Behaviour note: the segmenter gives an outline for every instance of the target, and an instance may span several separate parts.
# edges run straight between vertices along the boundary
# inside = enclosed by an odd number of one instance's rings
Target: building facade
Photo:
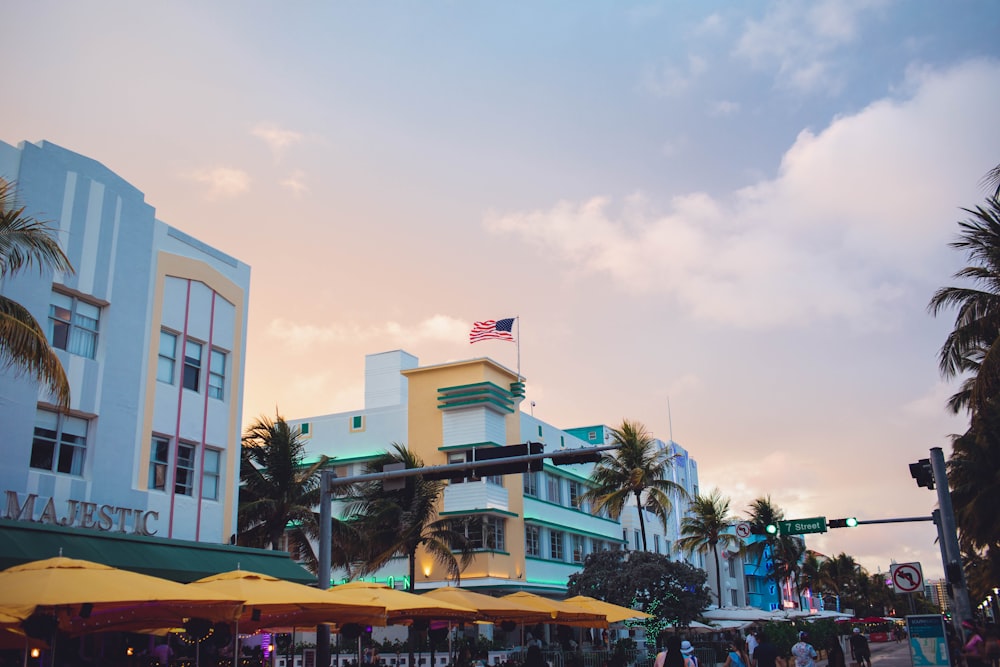
[[[155,218],[155,209],[144,201],[144,194],[96,161],[47,142],[23,143],[16,147],[0,142],[0,177],[15,183],[18,202],[29,216],[50,223],[76,272],[66,273],[26,271],[0,284],[0,292],[26,307],[46,330],[70,381],[71,409],[61,412],[34,380],[5,371],[0,374],[0,414],[4,456],[0,466],[0,491],[4,494],[2,519],[133,535],[227,544],[235,532],[250,267]]]
[[[473,449],[529,442],[543,443],[545,453],[606,445],[607,426],[560,429],[520,410],[524,384],[516,373],[486,358],[422,367],[414,355],[399,350],[366,356],[365,407],[355,411],[291,420],[303,430],[308,457],[330,456],[339,478],[359,474],[365,463],[388,449],[391,443],[404,444],[429,466],[468,461]],[[474,562],[462,572],[462,586],[500,592],[527,591],[558,596],[565,592],[568,577],[581,568],[586,555],[598,550],[631,548],[631,528],[623,529],[635,508],[629,508],[620,521],[596,512],[584,499],[592,464],[554,466],[547,461],[541,471],[471,480],[453,480],[444,488],[439,514],[459,521],[476,516],[476,535],[467,535],[478,551]],[[427,554],[418,554],[415,589],[438,587],[447,579],[444,571]],[[687,488],[697,484],[697,464],[674,443],[658,443],[679,455],[675,480]],[[647,520],[647,531],[656,534],[667,555],[686,505],[679,499],[671,523],[675,532],[665,531],[658,519]],[[401,557],[376,574],[374,579],[402,586],[409,565]],[[344,581],[343,573],[334,573],[333,582]]]

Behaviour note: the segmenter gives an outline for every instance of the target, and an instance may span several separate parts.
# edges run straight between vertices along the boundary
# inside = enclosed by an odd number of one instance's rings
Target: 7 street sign
[[[817,518],[798,519],[778,522],[779,532],[782,535],[813,533],[822,533],[827,531],[826,517],[815,517]]]

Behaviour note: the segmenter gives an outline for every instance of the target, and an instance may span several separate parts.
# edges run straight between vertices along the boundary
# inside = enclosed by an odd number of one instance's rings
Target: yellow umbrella
[[[58,557],[13,566],[0,572],[0,612],[22,622],[31,617],[35,617],[29,623],[53,632],[56,627],[45,627],[58,622],[58,628],[71,633],[129,629],[139,627],[159,627],[182,624],[185,618],[197,617],[212,621],[232,621],[237,617],[242,606],[242,600],[192,588],[172,581],[119,569],[89,561]]]
[[[630,619],[645,619],[652,618],[652,615],[626,607],[610,603],[586,596],[573,596],[575,597],[565,599],[564,601],[594,612],[604,614],[608,623],[615,623]]]
[[[389,588],[384,584],[361,582],[352,582],[333,587],[327,593],[332,599],[353,602],[363,602],[369,604],[379,604],[385,607],[388,621],[394,623],[404,623],[409,620],[418,619],[456,620],[467,621],[475,620],[478,616],[478,611],[473,608]]]
[[[207,577],[186,585],[221,596],[244,600],[245,604],[238,620],[240,631],[251,632],[266,628],[279,628],[315,625],[321,623],[356,623],[381,626],[386,624],[386,612],[385,605],[357,600],[334,600],[326,591],[254,572],[236,570]]]
[[[436,600],[449,602],[478,610],[482,620],[500,623],[507,621],[519,623],[534,623],[551,621],[551,612],[539,610],[534,608],[519,604],[513,601],[491,596],[457,587],[445,587],[432,590],[422,594],[422,597],[430,597]]]
[[[515,592],[502,598],[542,611],[550,612],[551,622],[567,625],[608,628],[608,621],[604,614],[594,612],[568,602],[553,600],[525,592]]]

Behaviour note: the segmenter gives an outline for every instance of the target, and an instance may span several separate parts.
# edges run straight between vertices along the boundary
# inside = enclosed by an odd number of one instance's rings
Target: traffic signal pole
[[[961,621],[972,621],[973,617],[957,534],[957,525],[955,520],[943,450],[939,447],[930,449],[930,461],[936,483],[939,511],[939,534],[942,539],[941,548],[946,560],[946,577],[951,585],[956,614],[953,620],[961,638]]]

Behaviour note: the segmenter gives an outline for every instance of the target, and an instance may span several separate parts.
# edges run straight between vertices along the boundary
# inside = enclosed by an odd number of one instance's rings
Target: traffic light
[[[916,480],[919,487],[925,487],[932,490],[935,489],[935,482],[933,473],[929,459],[922,459],[917,462],[909,464],[910,475]]]
[[[584,463],[595,463],[601,460],[603,453],[602,451],[594,451],[590,448],[578,448],[580,449],[564,450],[552,453],[550,457],[554,465],[570,465]]]
[[[771,523],[772,524],[767,524],[764,528],[765,533],[772,536],[777,535],[779,531],[777,524]]]
[[[859,523],[855,517],[849,517],[842,519],[837,519],[829,520],[827,524],[828,528],[856,527]]]

